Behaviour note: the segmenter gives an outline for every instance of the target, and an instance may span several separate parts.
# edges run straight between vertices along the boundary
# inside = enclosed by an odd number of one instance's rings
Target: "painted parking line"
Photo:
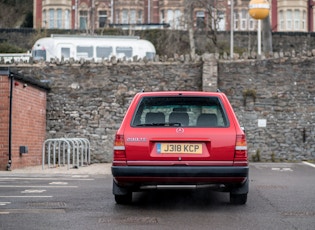
[[[307,162],[303,161],[303,164],[310,166],[315,168],[315,164],[314,164]]]
[[[51,198],[54,196],[11,196],[7,195],[9,196],[0,196],[0,198]]]
[[[11,202],[0,202],[0,206],[5,206],[11,204]]]
[[[47,191],[45,190],[23,190],[25,191],[21,191],[21,193],[42,193]]]
[[[15,209],[1,210],[0,208],[0,215],[3,214],[35,214],[52,213],[64,213],[67,212],[63,209]]]
[[[32,178],[18,177],[2,177],[1,176],[0,181],[3,180],[56,180],[57,178],[42,178],[37,177]],[[65,180],[68,181],[91,181],[95,180],[91,178],[87,178],[83,177],[84,178],[78,177],[73,177],[69,178],[58,178],[58,179],[58,180],[65,181]]]
[[[0,211],[0,215],[4,215],[2,214],[6,215],[11,213],[10,212],[4,211]]]
[[[52,185],[66,185],[69,183],[67,182],[52,182],[48,184]]]
[[[43,185],[36,186],[28,185],[0,185],[0,188],[78,188],[78,186],[59,186],[51,185],[47,186]]]
[[[294,171],[290,168],[272,168],[273,171],[287,172],[291,172]]]

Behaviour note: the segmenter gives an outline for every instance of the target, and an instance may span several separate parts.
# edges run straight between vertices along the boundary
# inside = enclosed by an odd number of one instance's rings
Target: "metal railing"
[[[54,139],[48,139],[43,143],[42,152],[42,168],[44,171],[46,162],[47,162],[48,168],[64,165],[66,164],[69,170],[71,163],[73,167],[77,167],[90,164],[90,143],[88,139],[84,138],[56,138]]]

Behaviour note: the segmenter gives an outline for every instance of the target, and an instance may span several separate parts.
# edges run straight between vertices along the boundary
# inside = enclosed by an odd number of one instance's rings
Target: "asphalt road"
[[[115,204],[111,190],[112,186],[112,176],[107,173],[84,173],[78,174],[66,172],[60,173],[0,173],[0,229],[11,230],[21,229],[25,230],[86,229],[179,229],[243,229],[283,229],[288,230],[292,229],[311,230],[315,229],[315,167],[304,163],[292,164],[273,164],[253,163],[250,168],[250,191],[247,204],[243,206],[229,205],[229,196],[225,193],[211,192],[207,190],[191,191],[155,191],[148,193],[135,193],[133,199],[133,204],[125,206]]]

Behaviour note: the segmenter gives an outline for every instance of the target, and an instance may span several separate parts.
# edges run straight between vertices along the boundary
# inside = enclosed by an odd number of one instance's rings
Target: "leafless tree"
[[[187,28],[189,34],[190,52],[192,57],[194,57],[196,52],[195,49],[195,32],[200,32],[206,35],[207,41],[205,41],[208,43],[207,46],[213,46],[215,51],[218,51],[219,47],[218,36],[219,24],[223,19],[222,15],[223,15],[226,8],[223,4],[218,1],[214,0],[185,0],[185,17]],[[199,12],[203,13],[203,17],[200,18],[196,17],[196,13]],[[208,42],[209,41],[208,40],[212,42]]]
[[[193,60],[195,57],[195,52],[196,54],[195,47],[194,28],[194,17],[193,15],[195,6],[198,1],[195,1],[185,0],[185,7],[184,18],[186,23],[189,36],[190,51],[190,55]]]
[[[270,54],[268,53],[273,52],[272,37],[271,26],[270,22],[270,18],[269,16],[262,20],[262,34],[263,48],[263,52],[266,54]]]

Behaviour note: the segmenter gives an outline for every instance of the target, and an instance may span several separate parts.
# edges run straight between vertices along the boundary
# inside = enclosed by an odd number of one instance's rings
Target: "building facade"
[[[224,31],[229,31],[231,27],[231,14],[233,18],[233,29],[236,31],[248,31],[257,29],[257,21],[253,19],[249,16],[248,9],[249,0],[214,0],[210,1],[204,0],[197,1],[181,0],[34,0],[34,28],[57,29],[70,29],[94,31],[94,29],[99,29],[106,28],[110,26],[135,25],[154,25],[168,24],[168,29],[175,29],[186,30],[190,19],[195,28],[204,29],[209,28]],[[293,31],[300,32],[314,32],[314,21],[313,0],[270,0],[270,14],[269,14],[272,31],[289,32]],[[234,12],[231,12],[231,3],[233,3]]]
[[[0,70],[0,171],[21,168],[28,166],[42,165],[42,145],[46,136],[46,110],[47,92],[48,88],[37,81],[10,73],[9,68],[7,67],[1,67]]]

